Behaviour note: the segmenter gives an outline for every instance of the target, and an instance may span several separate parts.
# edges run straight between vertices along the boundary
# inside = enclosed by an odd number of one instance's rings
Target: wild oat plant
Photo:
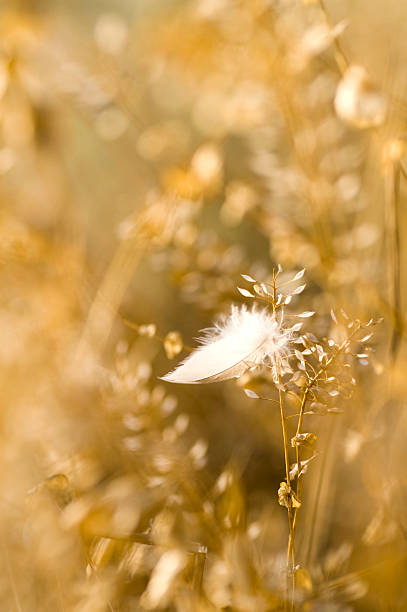
[[[232,306],[231,313],[212,328],[205,330],[200,340],[201,345],[171,372],[161,379],[168,382],[182,384],[199,384],[223,381],[248,375],[244,390],[249,398],[278,403],[280,412],[285,473],[278,492],[278,503],[287,509],[288,536],[285,592],[281,594],[285,609],[292,610],[304,601],[300,590],[296,590],[296,574],[300,569],[302,578],[306,569],[296,557],[295,542],[299,511],[303,504],[302,482],[310,464],[319,455],[316,449],[317,435],[311,431],[304,431],[306,416],[334,414],[339,411],[335,405],[341,396],[348,400],[352,397],[352,388],[356,383],[352,373],[352,360],[357,359],[366,365],[370,351],[369,342],[373,335],[371,328],[375,323],[372,318],[366,323],[349,319],[345,312],[340,312],[345,324],[336,329],[335,338],[318,338],[310,331],[303,331],[304,322],[317,314],[311,310],[296,314],[286,313],[285,309],[307,286],[297,282],[304,277],[304,269],[280,283],[279,277],[283,270],[280,265],[273,273],[271,283],[260,282],[248,275],[242,275],[253,289],[237,288],[243,296],[267,304],[262,309]],[[278,391],[278,400],[260,394],[248,386],[251,378],[260,374]],[[287,398],[297,409],[297,413],[287,412]],[[335,313],[331,309],[331,317],[335,325],[339,326]]]

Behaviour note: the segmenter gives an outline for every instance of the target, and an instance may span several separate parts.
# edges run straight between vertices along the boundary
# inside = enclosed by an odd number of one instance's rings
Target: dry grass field
[[[406,347],[407,259],[407,5],[398,0],[72,0],[3,0],[0,6],[0,612],[132,612],[150,610],[177,612],[402,612],[407,610],[407,355]]]

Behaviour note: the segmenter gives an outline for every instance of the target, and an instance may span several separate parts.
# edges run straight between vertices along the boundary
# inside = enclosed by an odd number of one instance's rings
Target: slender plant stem
[[[286,595],[284,604],[285,610],[294,610],[294,575],[295,559],[294,542],[293,519],[293,509],[289,505],[287,508],[289,532],[287,551],[286,571],[287,575],[286,586]],[[287,422],[285,412],[284,393],[282,387],[280,372],[277,372],[277,378],[279,389],[279,398],[280,412],[283,438],[284,458],[285,462],[286,482],[290,492],[290,472],[289,449],[289,441],[287,427]],[[275,315],[276,309],[276,273],[273,269],[273,299],[272,297],[273,312]]]
[[[339,41],[337,36],[333,36],[333,50],[336,63],[341,74],[343,75],[348,67],[349,63]],[[324,0],[318,0],[321,11],[324,19],[328,27],[330,28],[330,24],[328,14],[325,5]]]
[[[294,575],[295,559],[293,517],[293,511],[292,507],[287,507],[289,532],[287,551],[287,596],[285,606],[287,610],[287,603],[289,603],[289,610],[293,610],[294,588]],[[290,480],[289,445],[286,418],[285,414],[284,397],[283,391],[279,388],[280,411],[283,437],[284,457],[285,461],[286,479],[287,485],[290,491]],[[280,375],[278,379],[281,385]]]
[[[391,285],[393,316],[393,329],[390,348],[392,360],[396,359],[400,343],[404,325],[401,305],[401,258],[399,206],[401,164],[394,162],[390,170],[387,175],[385,184],[387,205],[387,231],[389,235],[388,241],[389,259],[389,277]]]
[[[302,488],[301,460],[300,453],[301,449],[300,445],[296,445],[296,452],[297,474],[297,488],[296,493],[297,497],[301,502]],[[304,391],[301,402],[300,410],[296,433],[296,437],[301,433],[304,415],[305,408],[308,397],[311,387],[307,385]],[[297,523],[298,512],[299,508],[296,508],[295,510],[293,522],[293,536],[295,540],[295,536]]]

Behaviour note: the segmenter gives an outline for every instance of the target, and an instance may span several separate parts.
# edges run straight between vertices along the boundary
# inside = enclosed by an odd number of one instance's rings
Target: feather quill
[[[182,384],[195,384],[215,382],[239,377],[247,370],[263,364],[271,366],[274,375],[278,367],[283,371],[288,365],[287,360],[289,353],[289,344],[292,334],[291,330],[282,327],[281,323],[275,316],[265,309],[258,310],[254,306],[250,311],[244,306],[239,307],[233,306],[230,315],[213,327],[203,331],[204,335],[199,340],[200,346],[171,372],[161,378],[165,381]]]

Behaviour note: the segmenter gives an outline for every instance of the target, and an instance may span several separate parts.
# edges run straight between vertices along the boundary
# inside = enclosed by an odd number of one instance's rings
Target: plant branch
[[[297,425],[296,436],[301,435],[306,404],[312,388],[329,367],[335,360],[349,345],[355,334],[360,330],[361,326],[360,322],[357,322],[356,326],[342,343],[326,362],[320,368],[308,382],[303,392],[300,408],[298,421]],[[301,501],[302,491],[301,457],[301,446],[297,444],[296,449],[297,479],[297,484],[296,495],[299,501]],[[295,509],[293,520],[293,538],[295,541],[295,536],[298,518],[299,507]]]

